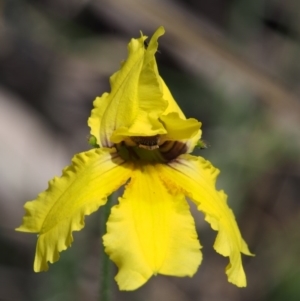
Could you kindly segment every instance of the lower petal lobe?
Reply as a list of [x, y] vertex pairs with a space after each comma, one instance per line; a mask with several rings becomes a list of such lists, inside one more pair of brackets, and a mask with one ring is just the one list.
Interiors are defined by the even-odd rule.
[[90, 214], [106, 203], [107, 196], [124, 184], [130, 176], [131, 170], [117, 154], [114, 150], [102, 149], [94, 149], [74, 156], [72, 164], [64, 169], [61, 177], [56, 177], [49, 182], [49, 188], [40, 194], [36, 200], [25, 203], [26, 214], [20, 227], [16, 229], [17, 231], [39, 233], [34, 264], [34, 270], [37, 272], [48, 269], [48, 261], [52, 263], [59, 259], [59, 252], [66, 249], [73, 242], [72, 231], [78, 231], [84, 227], [84, 216]]
[[200, 245], [196, 234], [194, 222], [183, 194], [171, 195], [161, 181], [158, 173], [157, 164], [152, 165], [139, 165], [133, 172], [131, 181], [127, 186], [123, 197], [119, 199], [119, 205], [113, 207], [107, 226], [107, 233], [104, 237], [104, 243], [106, 252], [119, 268], [116, 278], [121, 290], [133, 290], [141, 286], [154, 274], [161, 274], [177, 276], [192, 276], [196, 271], [201, 261]]
[[165, 166], [161, 165], [164, 169], [162, 173], [164, 182], [171, 188], [171, 191], [180, 191], [193, 200], [200, 211], [204, 212], [206, 221], [210, 223], [212, 228], [218, 232], [214, 247], [217, 252], [224, 256], [229, 256], [230, 262], [226, 268], [226, 273], [228, 276], [228, 281], [240, 287], [246, 286], [246, 279], [241, 260], [241, 253], [251, 255], [246, 244], [242, 238], [233, 214], [226, 201], [227, 197], [223, 191], [217, 191], [215, 187], [215, 182], [219, 171], [212, 166], [210, 162], [200, 157], [196, 157], [189, 155], [181, 155], [180, 157]]

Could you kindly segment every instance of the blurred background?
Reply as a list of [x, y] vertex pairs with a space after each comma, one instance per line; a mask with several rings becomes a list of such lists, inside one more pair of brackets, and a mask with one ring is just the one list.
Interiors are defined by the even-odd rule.
[[89, 132], [87, 122], [94, 98], [109, 90], [108, 77], [119, 68], [120, 62], [127, 57], [127, 44], [131, 38], [140, 36], [140, 30], [150, 36], [162, 24], [167, 32], [160, 40], [160, 52], [157, 56], [160, 72], [180, 105], [188, 117], [194, 117], [203, 122], [203, 138], [210, 144], [210, 148], [194, 152], [208, 159], [221, 170], [217, 186], [226, 191], [243, 235], [255, 257], [244, 257], [244, 266], [248, 279], [248, 287], [240, 289], [227, 282], [224, 270], [229, 260], [215, 253], [212, 247], [216, 234], [203, 220], [203, 216], [191, 205], [205, 258], [194, 278], [154, 277], [138, 291], [121, 293], [112, 279], [112, 300], [145, 301], [263, 301], [300, 300], [300, 201], [300, 162], [299, 158], [300, 142], [300, 2], [296, 0], [279, 1], [275, 0], [175, 0], [122, 0], [3, 0], [0, 6], [0, 301], [23, 301], [98, 300], [102, 251], [101, 234], [101, 210], [86, 218], [86, 225], [83, 231], [74, 233], [75, 240], [71, 248], [61, 254], [61, 259], [46, 273], [35, 274], [32, 269], [37, 235], [14, 232], [14, 228], [20, 225], [24, 213], [23, 205], [47, 187], [47, 182], [55, 175], [60, 175], [63, 167], [69, 164], [74, 153], [89, 149], [87, 138]]

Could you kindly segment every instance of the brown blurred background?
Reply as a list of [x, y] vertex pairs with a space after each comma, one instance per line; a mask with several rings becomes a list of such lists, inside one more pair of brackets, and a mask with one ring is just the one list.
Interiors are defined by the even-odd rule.
[[212, 247], [215, 234], [203, 220], [203, 216], [191, 205], [203, 249], [204, 261], [194, 278], [155, 277], [139, 290], [132, 292], [120, 292], [112, 279], [112, 300], [145, 301], [296, 301], [300, 300], [300, 201], [300, 164], [299, 160], [300, 140], [300, 2], [296, 0], [279, 1], [273, 0], [185, 0], [122, 0], [8, 0], [0, 3], [0, 296], [0, 301], [37, 301], [98, 300], [100, 261], [102, 255], [100, 211], [86, 218], [86, 229], [74, 235], [73, 247], [62, 253], [60, 261], [50, 267], [47, 273], [35, 274], [32, 269], [36, 239], [35, 235], [14, 232], [14, 228], [20, 225], [24, 211], [22, 205], [47, 187], [47, 181], [55, 175], [60, 175], [63, 167], [68, 164], [74, 153], [89, 149], [86, 138], [89, 132], [87, 121], [94, 97], [110, 90], [108, 79], [127, 55], [127, 44], [132, 37], [139, 37], [139, 31], [151, 35], [158, 26], [163, 25], [167, 34], [160, 39], [160, 52], [157, 56], [160, 71], [176, 99], [188, 117], [195, 117], [203, 122], [203, 137], [211, 145], [209, 149], [195, 153], [208, 159], [222, 171], [217, 185], [229, 194], [229, 204], [233, 208], [244, 237], [256, 257], [243, 259], [248, 281], [248, 287], [240, 290], [227, 282], [224, 270], [228, 260], [215, 253]]

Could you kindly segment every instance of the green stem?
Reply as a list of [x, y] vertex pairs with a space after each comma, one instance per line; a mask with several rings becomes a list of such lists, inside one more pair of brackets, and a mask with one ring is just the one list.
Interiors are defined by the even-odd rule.
[[[111, 263], [108, 256], [107, 255], [104, 251], [104, 248], [101, 248], [102, 252], [101, 253], [101, 267], [100, 265], [101, 281], [99, 299], [101, 301], [109, 301], [112, 299], [111, 288], [112, 278]], [[112, 196], [108, 196], [107, 204], [102, 208], [101, 221], [101, 238], [106, 232], [106, 225], [110, 212], [112, 205]]]

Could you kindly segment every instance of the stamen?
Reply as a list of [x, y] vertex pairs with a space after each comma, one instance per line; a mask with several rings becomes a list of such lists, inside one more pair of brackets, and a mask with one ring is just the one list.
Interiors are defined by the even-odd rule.
[[159, 144], [158, 146], [159, 140], [159, 135], [155, 135], [157, 136], [135, 136], [131, 137], [131, 140], [135, 142], [138, 146], [140, 148], [146, 149], [149, 150], [154, 150], [159, 148]]

